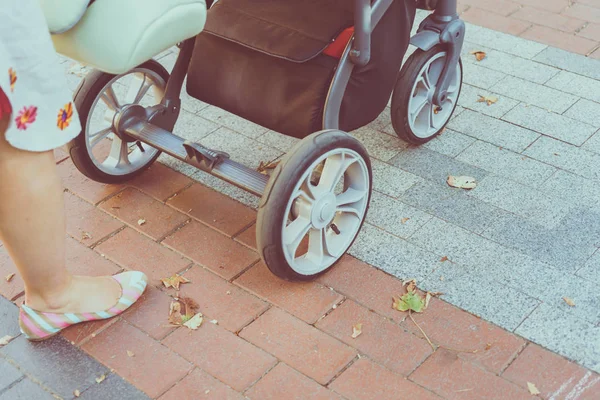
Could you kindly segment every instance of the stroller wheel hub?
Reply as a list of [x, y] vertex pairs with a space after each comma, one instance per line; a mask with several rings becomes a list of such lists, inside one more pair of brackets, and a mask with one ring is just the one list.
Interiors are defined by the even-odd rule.
[[336, 199], [334, 193], [327, 193], [317, 201], [313, 207], [312, 214], [312, 222], [313, 226], [317, 229], [321, 229], [325, 227], [330, 224], [334, 217], [336, 212]]

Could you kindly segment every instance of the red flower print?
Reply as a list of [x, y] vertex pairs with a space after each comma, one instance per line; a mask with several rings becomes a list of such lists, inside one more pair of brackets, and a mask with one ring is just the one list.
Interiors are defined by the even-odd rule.
[[19, 130], [26, 130], [31, 123], [35, 122], [37, 115], [37, 107], [31, 106], [29, 107], [23, 107], [23, 108], [15, 119], [15, 122]]
[[70, 124], [73, 114], [73, 106], [71, 102], [70, 102], [63, 107], [65, 108], [60, 109], [57, 119], [57, 125], [61, 131], [67, 128]]
[[11, 104], [9, 100], [4, 91], [0, 88], [0, 118], [2, 118], [5, 113], [10, 114], [11, 114], [12, 110]]
[[15, 84], [17, 81], [17, 76], [15, 71], [13, 68], [9, 68], [8, 73], [9, 73], [10, 87], [12, 93], [14, 90]]

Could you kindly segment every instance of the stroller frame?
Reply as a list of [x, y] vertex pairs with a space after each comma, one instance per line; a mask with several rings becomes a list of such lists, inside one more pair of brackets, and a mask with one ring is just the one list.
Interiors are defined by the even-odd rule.
[[[199, 144], [187, 141], [171, 132], [177, 120], [181, 107], [180, 95], [194, 49], [195, 38], [190, 38], [178, 45], [180, 52], [167, 83], [165, 94], [160, 104], [147, 109], [137, 105], [124, 106], [115, 121], [116, 134], [126, 142], [142, 142], [234, 185], [257, 196], [263, 196], [270, 177], [230, 159], [226, 153], [210, 149]], [[371, 39], [372, 31], [395, 0], [355, 0], [355, 30], [353, 39], [349, 41], [340, 60], [331, 83], [325, 104], [323, 119], [323, 130], [338, 129], [342, 100], [354, 67], [367, 65], [370, 59]], [[416, 35], [411, 38], [410, 43], [424, 51], [428, 50], [439, 44], [444, 45], [448, 54], [432, 102], [441, 109], [440, 105], [445, 101], [448, 88], [456, 70], [464, 38], [465, 26], [463, 21], [458, 18], [457, 9], [457, 0], [439, 0], [438, 6], [420, 25]]]

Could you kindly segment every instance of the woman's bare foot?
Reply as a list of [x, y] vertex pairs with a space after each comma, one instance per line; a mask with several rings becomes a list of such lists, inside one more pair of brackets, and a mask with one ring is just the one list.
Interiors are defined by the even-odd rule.
[[109, 276], [100, 277], [78, 276], [72, 276], [71, 282], [66, 283], [64, 288], [60, 288], [54, 293], [48, 294], [44, 297], [26, 292], [26, 300], [25, 304], [32, 309], [42, 312], [61, 313], [84, 313], [104, 311], [114, 306], [118, 301], [122, 294], [122, 289], [119, 283], [113, 278]]

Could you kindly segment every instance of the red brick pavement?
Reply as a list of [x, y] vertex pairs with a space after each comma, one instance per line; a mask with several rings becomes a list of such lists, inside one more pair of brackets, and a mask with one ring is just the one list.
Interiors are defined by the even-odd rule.
[[463, 19], [474, 24], [518, 36], [572, 52], [600, 59], [600, 0], [459, 0], [459, 11]]
[[[68, 159], [57, 157], [67, 191], [69, 267], [76, 272], [90, 274], [111, 274], [123, 269], [141, 269], [151, 277], [151, 285], [140, 301], [118, 319], [73, 326], [62, 335], [152, 397], [162, 399], [361, 399], [512, 399], [531, 398], [527, 382], [534, 383], [545, 399], [600, 399], [600, 376], [557, 355], [440, 300], [434, 298], [425, 313], [413, 317], [436, 345], [435, 351], [407, 315], [391, 309], [391, 298], [402, 291], [402, 281], [347, 255], [338, 266], [315, 282], [296, 284], [282, 281], [271, 275], [254, 250], [254, 211], [159, 164], [128, 186], [105, 186], [83, 179]], [[206, 320], [197, 331], [167, 326], [169, 304], [174, 291], [161, 286], [158, 278], [181, 271], [192, 282], [182, 286], [182, 293], [196, 300]], [[22, 298], [23, 282], [16, 276], [10, 283], [0, 279], [0, 294], [19, 303]], [[0, 277], [16, 271], [0, 245]], [[362, 323], [362, 335], [352, 339], [352, 325]], [[136, 224], [142, 217], [146, 224]]]

